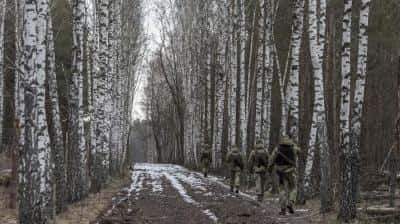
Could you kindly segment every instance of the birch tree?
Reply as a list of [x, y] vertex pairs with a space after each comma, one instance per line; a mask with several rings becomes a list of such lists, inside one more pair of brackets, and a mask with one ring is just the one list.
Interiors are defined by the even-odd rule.
[[[351, 76], [350, 57], [350, 46], [347, 46], [342, 57], [342, 74], [343, 78], [342, 85], [342, 112], [347, 118], [346, 123], [341, 120], [347, 126], [342, 128], [342, 147], [344, 159], [343, 180], [344, 185], [342, 195], [339, 214], [339, 218], [347, 221], [355, 218], [357, 210], [356, 206], [359, 187], [359, 157], [362, 113], [364, 98], [368, 50], [368, 26], [370, 6], [370, 0], [363, 0], [361, 5], [359, 27], [357, 73], [355, 81], [355, 89], [353, 103], [350, 105], [350, 80]], [[343, 45], [347, 44], [350, 45], [351, 19], [351, 14], [352, 2], [348, 0], [345, 4], [345, 12], [343, 22], [344, 33], [343, 34]], [[349, 89], [345, 91], [345, 86]]]
[[57, 79], [55, 68], [55, 54], [53, 32], [53, 28], [51, 16], [50, 15], [48, 19], [47, 42], [47, 70], [46, 76], [48, 88], [48, 93], [50, 100], [49, 104], [51, 108], [51, 120], [49, 128], [50, 136], [51, 149], [51, 153], [52, 159], [54, 163], [54, 169], [53, 176], [54, 174], [53, 184], [56, 197], [56, 205], [55, 205], [57, 212], [62, 211], [65, 207], [65, 183], [65, 169], [64, 146], [59, 104], [58, 90]]
[[4, 101], [4, 68], [3, 70], [4, 64], [4, 34], [5, 36], [4, 28], [5, 24], [6, 8], [7, 7], [6, 0], [2, 0], [1, 2], [0, 0], [0, 148], [4, 148], [2, 147], [3, 141], [2, 143], [3, 135], [3, 127], [4, 107], [3, 109]]
[[352, 179], [353, 195], [357, 197], [359, 185], [359, 168], [360, 158], [359, 158], [361, 135], [361, 127], [363, 110], [365, 93], [365, 88], [367, 68], [368, 50], [368, 25], [369, 20], [370, 4], [371, 0], [363, 0], [361, 5], [359, 25], [358, 44], [356, 80], [355, 81], [355, 89], [352, 107], [351, 112], [351, 130], [350, 143], [352, 158]]
[[46, 96], [45, 92], [46, 72], [46, 63], [47, 55], [46, 51], [47, 47], [46, 41], [47, 37], [47, 28], [49, 13], [49, 0], [38, 0], [37, 5], [38, 18], [37, 25], [37, 52], [35, 65], [36, 69], [37, 83], [37, 96], [36, 100], [37, 114], [37, 130], [35, 130], [37, 138], [37, 145], [39, 153], [38, 157], [40, 166], [40, 188], [41, 200], [43, 204], [42, 211], [43, 215], [51, 220], [53, 213], [52, 197], [53, 188], [51, 180], [54, 165], [50, 158], [51, 153], [50, 142], [46, 116], [45, 103]]
[[351, 68], [351, 60], [350, 56], [351, 50], [351, 26], [352, 0], [344, 0], [344, 11], [342, 27], [343, 32], [342, 37], [342, 43], [341, 74], [342, 78], [341, 91], [340, 125], [340, 135], [343, 164], [342, 176], [343, 180], [343, 191], [340, 205], [339, 218], [348, 221], [354, 218], [356, 214], [355, 197], [352, 186], [352, 174], [351, 165], [353, 161], [351, 160], [350, 137], [350, 112]]
[[24, 143], [22, 151], [20, 153], [20, 176], [19, 219], [20, 223], [48, 223], [52, 218], [52, 186], [50, 180], [51, 172], [53, 167], [50, 160], [50, 148], [45, 109], [46, 51], [47, 20], [49, 13], [49, 5], [47, 0], [40, 0], [36, 1], [24, 1], [24, 19], [22, 39], [23, 41], [22, 49], [23, 55], [19, 55], [22, 57], [23, 68], [21, 68], [24, 73], [24, 99], [25, 107], [24, 114], [20, 117], [25, 117], [24, 134]]
[[255, 134], [257, 111], [256, 112], [257, 104], [256, 106], [257, 100], [257, 63], [259, 54], [259, 43], [260, 45], [259, 38], [260, 40], [259, 24], [261, 16], [261, 12], [259, 0], [253, 2], [253, 10], [254, 10], [251, 14], [253, 18], [251, 19], [252, 25], [252, 32], [250, 48], [249, 69], [249, 89], [248, 108], [249, 108], [248, 112], [247, 135], [246, 134], [247, 140], [246, 139], [247, 149], [247, 153], [250, 153], [255, 140]]
[[109, 18], [109, 14], [108, 10], [109, 2], [108, 0], [100, 0], [97, 6], [99, 42], [99, 73], [96, 80], [96, 88], [94, 94], [96, 98], [96, 105], [95, 117], [96, 127], [96, 155], [94, 159], [95, 167], [94, 189], [99, 190], [105, 182], [106, 184], [109, 174], [108, 170], [109, 168], [109, 151], [108, 138], [107, 134], [109, 134], [107, 127], [106, 120], [107, 119], [105, 110], [106, 102], [106, 93], [107, 85], [106, 85], [108, 74], [108, 30], [107, 30]]
[[72, 74], [69, 93], [70, 103], [70, 120], [68, 159], [67, 177], [68, 191], [69, 193], [68, 198], [71, 202], [82, 199], [88, 192], [88, 180], [86, 166], [87, 168], [87, 157], [85, 143], [83, 124], [83, 60], [84, 54], [83, 50], [85, 7], [85, 0], [75, 0], [72, 2], [73, 20], [73, 25]]
[[294, 3], [292, 28], [291, 41], [291, 50], [289, 59], [291, 64], [289, 72], [288, 85], [286, 92], [288, 103], [288, 112], [289, 130], [288, 134], [292, 137], [292, 139], [298, 142], [298, 131], [299, 109], [299, 83], [300, 61], [300, 49], [303, 35], [304, 15], [304, 0], [295, 0]]
[[[320, 192], [321, 190], [321, 211], [325, 213], [330, 209], [331, 204], [329, 194], [329, 178], [330, 174], [329, 163], [330, 163], [328, 146], [327, 141], [327, 123], [326, 118], [323, 73], [323, 67], [325, 47], [326, 23], [326, 0], [321, 0], [318, 5], [317, 0], [311, 0], [309, 3], [309, 30], [310, 48], [312, 60], [314, 79], [314, 107], [311, 130], [310, 134], [309, 151], [306, 162], [305, 179], [305, 187], [310, 189], [311, 181], [311, 170], [313, 165], [315, 150], [319, 149], [321, 161], [320, 165], [321, 177]], [[319, 11], [319, 16], [316, 15]]]
[[274, 1], [265, 0], [264, 3], [264, 43], [265, 47], [264, 52], [264, 68], [265, 72], [264, 76], [263, 101], [264, 106], [263, 117], [263, 132], [264, 134], [263, 139], [266, 146], [270, 145], [270, 138], [272, 103], [272, 87], [274, 67], [274, 44], [274, 37], [273, 39], [274, 32], [274, 28], [275, 6]]

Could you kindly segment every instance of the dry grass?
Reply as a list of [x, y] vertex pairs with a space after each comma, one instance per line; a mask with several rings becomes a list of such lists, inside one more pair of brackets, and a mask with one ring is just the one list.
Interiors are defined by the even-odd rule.
[[111, 181], [109, 186], [100, 192], [95, 194], [90, 194], [88, 198], [76, 203], [69, 206], [66, 211], [56, 216], [56, 224], [88, 224], [93, 221], [109, 206], [111, 202], [113, 197], [120, 191], [123, 185], [127, 183], [127, 180], [120, 179]]
[[[14, 209], [12, 209], [0, 208], [0, 223], [3, 224], [17, 224], [17, 211]], [[0, 203], [4, 203], [2, 202], [0, 202]]]
[[[55, 224], [88, 224], [92, 222], [103, 212], [108, 208], [113, 198], [121, 189], [128, 181], [127, 179], [115, 179], [110, 182], [109, 186], [104, 189], [100, 192], [95, 194], [91, 194], [85, 199], [79, 202], [69, 205], [67, 209], [62, 213], [56, 216]], [[17, 210], [13, 209], [9, 209], [3, 208], [2, 204], [7, 202], [0, 197], [0, 224], [17, 224]]]

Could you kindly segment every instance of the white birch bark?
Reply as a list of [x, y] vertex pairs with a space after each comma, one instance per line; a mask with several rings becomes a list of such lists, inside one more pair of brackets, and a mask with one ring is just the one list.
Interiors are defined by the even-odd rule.
[[[89, 103], [88, 108], [89, 106], [90, 120], [90, 145], [91, 149], [90, 150], [93, 169], [97, 170], [95, 165], [96, 161], [97, 144], [96, 142], [97, 138], [96, 133], [98, 123], [96, 119], [97, 119], [97, 108], [96, 104], [97, 100], [97, 83], [98, 75], [100, 74], [99, 69], [99, 56], [98, 52], [99, 46], [98, 21], [96, 4], [94, 4], [94, 8], [92, 18], [93, 18], [92, 29], [89, 33], [90, 43], [89, 47], [91, 55], [92, 64], [90, 72], [88, 87], [89, 85], [89, 93], [88, 95], [89, 99]], [[92, 174], [91, 178], [94, 178]], [[96, 172], [95, 170], [94, 176]]]
[[4, 148], [2, 147], [3, 131], [3, 124], [4, 110], [3, 106], [4, 102], [4, 51], [4, 28], [5, 24], [6, 6], [7, 8], [6, 0], [1, 0], [0, 3], [0, 148]]
[[[365, 85], [367, 69], [368, 45], [368, 26], [370, 6], [371, 0], [362, 0], [361, 5], [359, 25], [359, 38], [357, 69], [355, 84], [355, 88], [353, 104], [348, 103], [348, 108], [346, 112], [350, 113], [350, 121], [347, 121], [349, 126], [345, 131], [349, 131], [346, 137], [347, 141], [343, 141], [343, 145], [345, 159], [344, 181], [343, 196], [341, 203], [339, 216], [345, 220], [353, 219], [356, 215], [356, 204], [359, 191], [359, 153], [360, 147], [361, 125], [365, 91]], [[351, 67], [349, 56], [347, 56], [348, 65], [345, 65], [349, 72]], [[343, 103], [342, 106], [346, 106]]]
[[88, 187], [87, 160], [88, 156], [86, 152], [84, 132], [83, 115], [84, 111], [83, 102], [83, 59], [84, 55], [83, 48], [84, 30], [85, 8], [85, 0], [75, 0], [72, 2], [73, 26], [72, 73], [69, 96], [70, 98], [70, 119], [69, 146], [67, 183], [69, 186], [69, 200], [74, 201], [79, 200], [86, 196], [88, 192]]
[[360, 145], [359, 145], [361, 130], [361, 122], [365, 91], [365, 86], [367, 69], [368, 49], [368, 27], [370, 6], [371, 0], [362, 0], [360, 15], [359, 30], [359, 38], [357, 69], [357, 75], [355, 83], [355, 92], [353, 102], [352, 114], [351, 119], [351, 131], [353, 140], [352, 145], [352, 150], [355, 150], [355, 153], [359, 154]]
[[[256, 113], [255, 134], [255, 139], [261, 139], [263, 134], [263, 100], [263, 68], [264, 64], [263, 57], [263, 41], [264, 41], [261, 35], [258, 36], [260, 36], [259, 40], [257, 56], [256, 63]], [[256, 24], [259, 28], [259, 33], [262, 34], [263, 23], [263, 19], [260, 19]], [[260, 10], [260, 18], [263, 18], [264, 14], [264, 10]]]
[[346, 221], [355, 217], [356, 212], [355, 199], [352, 194], [352, 173], [350, 165], [350, 124], [350, 116], [351, 72], [351, 28], [352, 0], [345, 0], [344, 5], [342, 44], [341, 73], [342, 78], [341, 91], [340, 125], [340, 148], [342, 152], [344, 160], [344, 164], [342, 172], [343, 182], [343, 187], [339, 213], [339, 217]]
[[245, 41], [245, 37], [244, 32], [245, 34], [246, 30], [244, 19], [245, 18], [244, 13], [244, 7], [245, 5], [243, 0], [240, 4], [240, 11], [239, 9], [240, 16], [239, 23], [241, 46], [242, 51], [241, 52], [241, 56], [240, 85], [240, 107], [241, 113], [240, 117], [241, 121], [240, 127], [241, 131], [240, 136], [241, 134], [242, 152], [245, 156], [247, 152], [247, 141], [246, 143], [247, 135], [247, 126], [248, 122], [247, 109], [247, 104], [246, 99], [247, 95], [246, 90], [247, 89], [245, 79], [245, 45], [246, 47]]
[[311, 177], [313, 165], [314, 163], [315, 147], [317, 143], [317, 131], [319, 115], [319, 111], [321, 106], [317, 100], [324, 94], [321, 91], [319, 80], [322, 76], [322, 63], [320, 63], [320, 49], [321, 47], [319, 43], [318, 21], [317, 12], [317, 0], [309, 0], [309, 31], [310, 49], [312, 60], [313, 69], [314, 85], [314, 101], [311, 131], [310, 132], [309, 148], [306, 160], [305, 175], [305, 187], [307, 191], [310, 191], [312, 178]]
[[230, 98], [230, 109], [229, 114], [230, 124], [229, 129], [230, 127], [230, 141], [229, 141], [232, 146], [237, 144], [236, 140], [237, 132], [236, 134], [237, 126], [237, 101], [236, 97], [237, 91], [237, 62], [237, 45], [238, 25], [237, 0], [232, 0], [231, 5], [231, 17], [232, 15], [231, 24], [231, 35], [230, 56], [230, 67], [229, 71], [230, 81], [230, 90], [229, 94]]
[[340, 125], [341, 133], [341, 147], [344, 152], [348, 152], [349, 148], [349, 137], [350, 129], [349, 131], [350, 103], [350, 93], [351, 71], [350, 50], [351, 38], [351, 20], [352, 4], [352, 0], [345, 0], [345, 5], [343, 21], [343, 28], [342, 47], [341, 70], [342, 78], [341, 101]]
[[47, 42], [47, 63], [47, 83], [49, 91], [50, 102], [51, 108], [51, 124], [52, 124], [49, 128], [52, 135], [50, 138], [52, 150], [52, 160], [54, 163], [54, 178], [53, 183], [56, 199], [56, 208], [58, 212], [59, 212], [65, 208], [65, 168], [63, 136], [62, 130], [60, 113], [58, 92], [57, 79], [55, 68], [55, 53], [53, 33], [53, 28], [51, 16], [50, 15], [48, 19]]
[[95, 175], [99, 175], [95, 178], [99, 181], [97, 184], [101, 185], [106, 182], [108, 178], [109, 160], [109, 146], [108, 142], [109, 136], [109, 130], [105, 119], [110, 119], [106, 115], [107, 109], [105, 108], [106, 104], [106, 99], [108, 74], [109, 72], [107, 62], [108, 64], [108, 32], [107, 28], [109, 19], [108, 18], [108, 10], [109, 0], [99, 0], [98, 11], [99, 33], [99, 69], [100, 69], [98, 77], [96, 80], [96, 99], [97, 97], [96, 106], [96, 133], [97, 137], [96, 142], [96, 148], [97, 152], [96, 161], [99, 172]]
[[294, 3], [293, 17], [292, 28], [291, 41], [290, 64], [291, 64], [289, 72], [288, 82], [288, 86], [286, 91], [288, 106], [288, 118], [289, 124], [288, 133], [294, 141], [298, 142], [298, 131], [299, 109], [299, 83], [300, 61], [300, 50], [302, 39], [303, 30], [304, 22], [304, 0], [295, 0]]
[[[21, 104], [26, 103], [24, 111], [25, 122], [24, 129], [25, 133], [23, 142], [24, 142], [23, 148], [20, 153], [20, 177], [19, 190], [20, 194], [19, 201], [19, 219], [20, 223], [30, 223], [32, 217], [40, 215], [40, 207], [35, 209], [33, 208], [33, 204], [37, 203], [40, 201], [38, 189], [41, 187], [37, 186], [40, 179], [40, 174], [37, 155], [38, 153], [35, 149], [34, 145], [35, 141], [34, 124], [36, 124], [36, 109], [33, 103], [37, 100], [34, 92], [37, 88], [37, 84], [35, 72], [36, 45], [37, 41], [37, 36], [36, 29], [37, 23], [36, 2], [29, 1], [25, 1], [23, 15], [24, 18], [22, 44], [22, 67], [24, 72], [23, 87], [24, 95]], [[36, 165], [35, 170], [32, 165]]]
[[52, 186], [50, 182], [51, 171], [53, 167], [50, 160], [50, 148], [45, 109], [46, 50], [47, 20], [49, 9], [48, 1], [44, 0], [38, 0], [36, 1], [26, 1], [22, 4], [24, 7], [23, 13], [24, 19], [22, 39], [23, 41], [22, 49], [23, 55], [18, 54], [23, 60], [17, 60], [23, 64], [24, 78], [18, 81], [23, 81], [25, 110], [24, 142], [23, 149], [20, 153], [20, 161], [19, 165], [20, 173], [19, 184], [20, 188], [19, 207], [19, 223], [48, 223], [52, 218]]
[[266, 45], [264, 55], [265, 53], [265, 59], [264, 63], [265, 69], [265, 73], [264, 100], [264, 107], [265, 105], [263, 119], [264, 119], [263, 130], [264, 135], [263, 136], [264, 144], [269, 147], [270, 143], [270, 138], [271, 116], [271, 109], [272, 91], [272, 87], [274, 66], [274, 62], [273, 47], [274, 43], [273, 38], [273, 30], [274, 11], [275, 13], [274, 6], [274, 1], [265, 0], [264, 2], [265, 6], [264, 10], [267, 15], [266, 15], [264, 27]]
[[37, 142], [38, 158], [40, 166], [40, 189], [42, 208], [42, 213], [46, 219], [51, 219], [53, 214], [52, 196], [53, 188], [51, 180], [54, 165], [51, 160], [51, 154], [49, 134], [48, 130], [45, 106], [45, 101], [46, 63], [47, 55], [46, 51], [47, 47], [46, 41], [47, 35], [47, 28], [49, 13], [49, 0], [38, 0], [37, 5], [38, 18], [36, 30], [37, 34], [37, 46], [36, 65], [37, 97], [36, 101], [37, 113], [37, 128], [35, 131]]
[[[323, 67], [325, 47], [326, 25], [326, 0], [320, 0], [319, 5], [316, 0], [310, 0], [309, 9], [309, 29], [310, 49], [312, 60], [314, 79], [314, 105], [312, 123], [309, 144], [309, 152], [306, 159], [305, 176], [305, 185], [306, 191], [310, 191], [312, 182], [312, 173], [315, 151], [318, 147], [320, 150], [320, 155], [321, 161], [320, 165], [321, 177], [320, 187], [321, 195], [321, 211], [325, 212], [330, 209], [330, 201], [328, 189], [328, 183], [330, 174], [329, 163], [329, 155], [327, 133], [327, 125], [325, 108], [323, 72]], [[316, 15], [319, 11], [319, 16]]]
[[116, 167], [116, 160], [118, 155], [117, 149], [116, 138], [117, 134], [114, 128], [116, 127], [115, 100], [116, 95], [115, 88], [115, 82], [118, 78], [118, 74], [116, 72], [116, 34], [116, 8], [115, 1], [111, 1], [109, 8], [109, 28], [108, 26], [109, 50], [108, 59], [109, 71], [107, 83], [107, 93], [106, 95], [108, 99], [105, 101], [107, 102], [106, 106], [107, 110], [106, 112], [108, 119], [106, 119], [109, 130], [109, 134], [110, 154], [109, 158], [110, 168], [110, 172], [113, 173]]

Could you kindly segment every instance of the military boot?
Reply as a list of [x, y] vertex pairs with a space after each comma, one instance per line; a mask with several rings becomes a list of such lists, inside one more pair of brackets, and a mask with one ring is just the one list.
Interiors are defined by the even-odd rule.
[[263, 195], [259, 194], [258, 196], [257, 194], [257, 200], [258, 202], [262, 202], [263, 200]]
[[286, 209], [285, 208], [281, 208], [281, 212], [280, 210], [279, 215], [283, 215], [282, 216], [286, 215]]
[[290, 201], [292, 202], [289, 202], [288, 206], [287, 204], [287, 208], [290, 214], [294, 214], [294, 211], [293, 206], [294, 202]]

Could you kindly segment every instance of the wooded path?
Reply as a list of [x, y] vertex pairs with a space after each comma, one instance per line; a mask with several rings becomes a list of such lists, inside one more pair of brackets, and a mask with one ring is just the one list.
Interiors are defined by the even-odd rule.
[[190, 171], [180, 166], [164, 164], [135, 164], [131, 177], [131, 184], [120, 192], [118, 196], [113, 199], [113, 203], [109, 210], [100, 217], [97, 223], [159, 223], [183, 224], [198, 223], [204, 224], [211, 223], [311, 223], [312, 214], [309, 210], [297, 209], [296, 215], [278, 216], [279, 209], [277, 198], [268, 198], [262, 203], [256, 203], [254, 195], [246, 194], [242, 193], [238, 195], [231, 194], [228, 186], [224, 183], [222, 178], [211, 176], [207, 178], [203, 178], [201, 174], [196, 172]]

